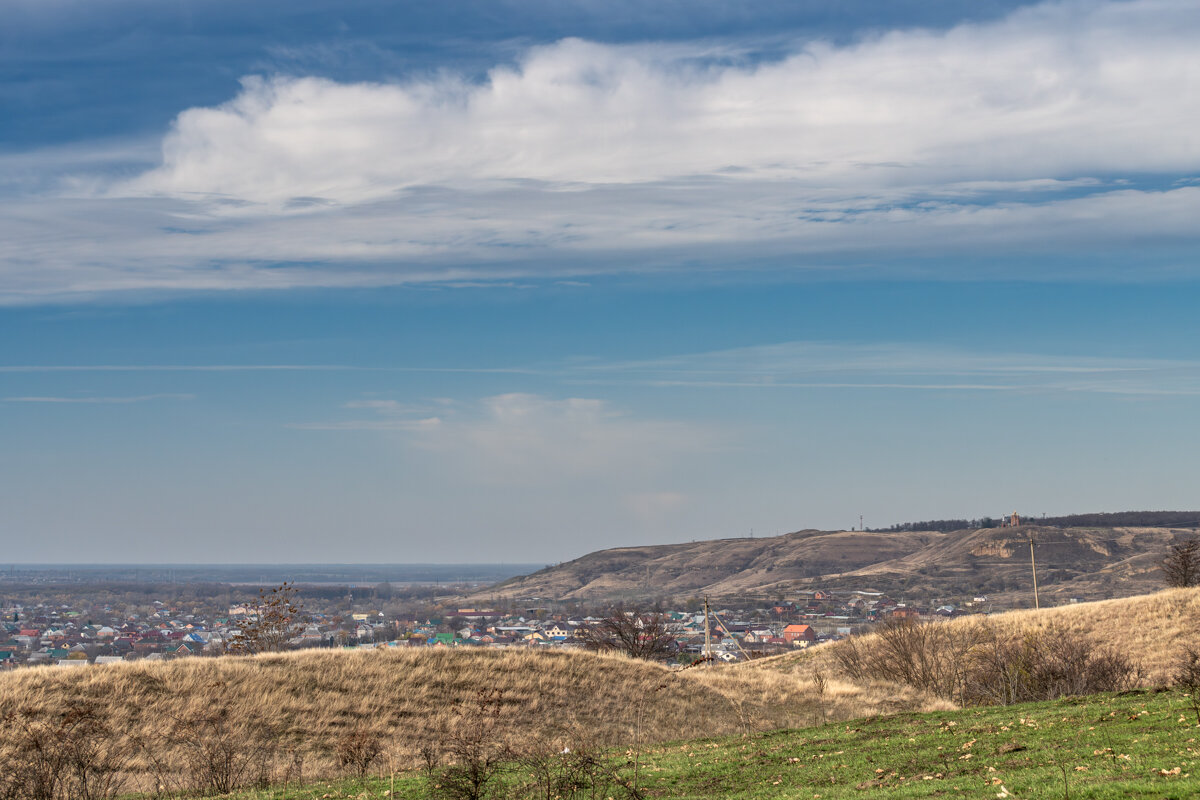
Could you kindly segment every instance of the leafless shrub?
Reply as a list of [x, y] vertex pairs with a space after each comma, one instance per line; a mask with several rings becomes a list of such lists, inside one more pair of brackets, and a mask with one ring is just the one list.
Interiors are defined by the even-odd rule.
[[183, 753], [183, 769], [193, 789], [222, 794], [250, 785], [266, 786], [270, 781], [277, 742], [275, 732], [266, 721], [239, 719], [228, 705], [223, 704], [208, 712], [175, 718], [169, 739]]
[[52, 721], [42, 718], [32, 711], [24, 710], [7, 715], [4, 726], [17, 734], [6, 754], [9, 765], [5, 772], [12, 776], [11, 781], [7, 781], [5, 787], [7, 795], [20, 800], [53, 800], [57, 795], [64, 771], [63, 766], [64, 756], [57, 744], [55, 727]]
[[861, 637], [854, 637], [838, 644], [833, 651], [833, 658], [844, 673], [854, 680], [879, 679], [900, 682], [943, 698], [954, 699], [961, 695], [965, 657], [977, 642], [977, 632], [971, 629], [955, 628], [941, 624], [917, 622], [909, 619], [890, 619], [879, 624], [868, 648]]
[[86, 702], [70, 702], [59, 714], [45, 715], [27, 709], [11, 714], [5, 720], [5, 725], [18, 733], [14, 743], [7, 748], [8, 768], [0, 785], [0, 797], [22, 800], [53, 800], [58, 797], [85, 800], [95, 800], [117, 796], [123, 788], [131, 748], [106, 721], [95, 704]]
[[1098, 646], [1088, 637], [1057, 628], [1015, 636], [1004, 636], [991, 627], [983, 629], [988, 636], [969, 654], [963, 700], [967, 704], [1008, 704], [1129, 689], [1139, 681], [1140, 670], [1130, 659], [1110, 646]]
[[842, 640], [832, 647], [829, 652], [832, 659], [842, 674], [854, 681], [864, 681], [870, 678], [873, 671], [867, 648], [864, 644], [864, 636], [858, 635]]
[[521, 769], [524, 781], [508, 788], [509, 796], [545, 800], [573, 799], [604, 800], [620, 796], [633, 800], [641, 800], [644, 796], [630, 772], [634, 767], [636, 756], [633, 750], [619, 750], [604, 746], [583, 726], [571, 724], [554, 737], [538, 736], [509, 748], [508, 758]]
[[58, 744], [56, 725], [49, 719], [45, 719], [30, 710], [17, 715], [15, 721], [20, 733], [16, 748], [22, 785], [18, 790], [18, 796], [32, 800], [53, 800], [58, 794], [65, 772], [65, 754]]
[[57, 736], [64, 769], [62, 779], [64, 794], [68, 797], [80, 800], [94, 800], [113, 797], [121, 793], [125, 784], [125, 774], [132, 749], [111, 726], [94, 704], [80, 703], [70, 705], [58, 725]]
[[423, 771], [431, 784], [438, 769], [441, 765], [443, 752], [440, 742], [432, 739], [426, 739], [417, 745], [417, 754]]
[[1187, 646], [1179, 658], [1172, 680], [1173, 685], [1184, 692], [1197, 718], [1197, 725], [1200, 726], [1200, 647], [1194, 646]]
[[869, 644], [854, 638], [838, 644], [831, 653], [839, 668], [854, 680], [873, 679], [898, 682], [965, 705], [1005, 704], [1128, 689], [1136, 683], [1141, 674], [1138, 666], [1113, 647], [1099, 646], [1082, 634], [1058, 628], [1010, 635], [987, 623], [965, 626], [898, 620], [881, 624]]
[[343, 735], [338, 741], [336, 747], [336, 755], [340, 765], [349, 770], [360, 779], [366, 776], [371, 766], [382, 752], [382, 741], [378, 734], [363, 728], [357, 728]]
[[442, 796], [456, 800], [481, 800], [493, 793], [505, 753], [498, 722], [503, 705], [503, 691], [480, 689], [474, 701], [462, 708], [450, 722], [446, 733], [445, 750], [452, 762], [440, 770], [435, 787]]
[[512, 788], [512, 794], [542, 800], [555, 800], [564, 796], [573, 797], [595, 781], [589, 781], [584, 769], [586, 763], [583, 758], [584, 752], [577, 744], [575, 748], [556, 742], [538, 738], [511, 747], [507, 757], [520, 766], [526, 778], [525, 782]]

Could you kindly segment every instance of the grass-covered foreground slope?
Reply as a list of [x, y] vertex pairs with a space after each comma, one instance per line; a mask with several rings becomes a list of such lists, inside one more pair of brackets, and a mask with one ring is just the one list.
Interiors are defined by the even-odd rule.
[[[692, 740], [653, 747], [641, 752], [637, 788], [648, 798], [797, 798], [831, 800], [842, 798], [1092, 798], [1097, 799], [1138, 798], [1194, 798], [1200, 796], [1200, 728], [1189, 700], [1178, 691], [1151, 690], [1033, 704], [868, 718], [796, 730], [785, 730], [740, 737]], [[432, 784], [418, 772], [361, 780], [237, 794], [237, 799], [386, 797], [430, 798]], [[532, 796], [534, 778], [528, 770], [510, 764], [495, 787], [498, 797]], [[632, 750], [615, 753], [624, 780], [632, 780]], [[561, 798], [592, 796], [587, 789]], [[629, 796], [618, 789], [599, 796]]]
[[[53, 725], [74, 709], [90, 708], [117, 742], [130, 753], [125, 766], [129, 789], [145, 789], [163, 781], [154, 769], [166, 770], [170, 782], [193, 787], [195, 759], [188, 753], [187, 740], [222, 738], [245, 750], [269, 740], [275, 757], [268, 769], [273, 781], [284, 779], [291, 758], [302, 756], [306, 777], [343, 774], [337, 751], [347, 736], [362, 735], [376, 739], [395, 764], [416, 764], [422, 745], [440, 740], [445, 722], [470, 705], [480, 689], [499, 692], [500, 727], [507, 741], [547, 741], [571, 730], [586, 730], [593, 743], [620, 745], [638, 734], [643, 742], [682, 739], [702, 729], [711, 735], [806, 725], [816, 722], [940, 706], [914, 690], [832, 681], [824, 698], [818, 698], [806, 678], [781, 672], [728, 669], [672, 670], [660, 664], [582, 652], [550, 652], [529, 650], [396, 648], [371, 651], [314, 651], [253, 657], [194, 658], [165, 663], [138, 662], [73, 670], [31, 668], [0, 675], [0, 721], [12, 715]], [[20, 724], [0, 724], [0, 761], [29, 743]]]
[[[373, 768], [386, 761], [398, 769], [418, 763], [423, 747], [443, 740], [445, 727], [471, 705], [480, 690], [499, 690], [499, 732], [506, 741], [550, 747], [567, 745], [582, 731], [593, 748], [767, 731], [899, 713], [952, 708], [950, 699], [879, 678], [848, 680], [831, 655], [840, 644], [734, 666], [673, 670], [661, 665], [580, 652], [474, 649], [406, 649], [306, 652], [248, 658], [189, 659], [167, 663], [135, 663], [70, 670], [27, 668], [0, 676], [0, 764], [28, 761], [29, 730], [50, 731], [81, 709], [91, 713], [121, 753], [125, 790], [138, 791], [165, 784], [184, 790], [201, 789], [193, 743], [218, 738], [240, 752], [271, 746], [261, 772], [274, 783], [347, 774], [338, 751], [350, 740], [366, 737], [383, 750]], [[1185, 646], [1200, 644], [1200, 589], [1186, 589], [1128, 599], [993, 616], [988, 623], [1004, 631], [1068, 631], [1127, 653], [1144, 667], [1139, 685], [1165, 685]], [[982, 623], [970, 618], [935, 624], [958, 628]], [[878, 634], [867, 634], [861, 644], [870, 649]]]

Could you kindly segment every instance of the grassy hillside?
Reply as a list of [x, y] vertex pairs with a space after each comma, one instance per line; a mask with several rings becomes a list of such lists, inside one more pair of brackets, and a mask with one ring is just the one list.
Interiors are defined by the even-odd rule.
[[[143, 743], [129, 763], [136, 787], [153, 784], [155, 760], [181, 784], [189, 767], [188, 739], [194, 735], [248, 745], [268, 739], [278, 744], [271, 771], [282, 775], [288, 759], [301, 758], [306, 776], [337, 774], [337, 749], [350, 734], [376, 738], [396, 764], [415, 764], [422, 744], [438, 738], [455, 712], [470, 706], [480, 689], [500, 691], [504, 736], [515, 741], [549, 740], [583, 730], [598, 745], [628, 742], [638, 730], [643, 741], [675, 740], [701, 729], [716, 734], [812, 724], [823, 716], [809, 685], [787, 673], [756, 673], [722, 669], [673, 671], [661, 665], [590, 653], [483, 649], [427, 650], [385, 649], [373, 651], [317, 651], [246, 658], [190, 659], [165, 663], [133, 663], [80, 669], [33, 668], [0, 675], [0, 719], [15, 711], [33, 720], [55, 720], [68, 708], [89, 708], [127, 743]], [[870, 686], [832, 685], [824, 714], [841, 719], [918, 708], [946, 707], [912, 692], [881, 692]], [[0, 727], [0, 750], [17, 743], [20, 726]]]
[[1150, 592], [1162, 585], [1157, 567], [1168, 545], [1191, 531], [1151, 528], [1058, 528], [1030, 525], [1017, 528], [991, 528], [950, 532], [922, 531], [802, 531], [777, 537], [714, 540], [684, 544], [603, 550], [493, 586], [467, 599], [482, 603], [497, 598], [603, 599], [661, 597], [774, 595], [813, 588], [912, 591], [936, 595], [989, 594], [1003, 599], [1005, 592], [1027, 593], [1031, 588], [1028, 541], [1031, 536], [1036, 543], [1040, 581], [1046, 597], [1093, 599]]
[[[1200, 795], [1200, 727], [1187, 700], [1175, 692], [1146, 691], [1016, 706], [857, 719], [852, 722], [737, 737], [696, 739], [649, 748], [638, 757], [637, 788], [647, 797], [693, 799], [718, 797], [744, 800], [898, 798], [1067, 798], [1097, 800], [1144, 798], [1182, 800]], [[323, 797], [328, 798], [431, 797], [430, 782], [417, 773], [386, 774], [382, 778], [301, 786], [289, 791], [249, 792], [237, 795], [238, 800], [256, 800]], [[527, 764], [504, 763], [494, 786], [498, 797], [546, 797], [545, 784]], [[600, 786], [584, 785], [573, 792], [560, 789], [548, 795], [562, 799], [629, 796], [613, 781], [600, 777]], [[634, 780], [631, 752], [606, 753], [622, 780]]]
[[[54, 726], [68, 710], [90, 709], [128, 756], [129, 789], [194, 784], [195, 740], [224, 743], [241, 753], [271, 743], [271, 752], [262, 751], [263, 767], [276, 781], [345, 775], [338, 751], [352, 737], [366, 737], [383, 747], [373, 769], [409, 767], [418, 762], [423, 744], [444, 739], [446, 731], [482, 690], [499, 690], [496, 737], [522, 745], [533, 743], [556, 752], [563, 747], [628, 747], [632, 741], [650, 744], [702, 736], [743, 735], [914, 711], [948, 710], [952, 703], [891, 682], [855, 682], [838, 675], [832, 652], [840, 644], [734, 666], [675, 670], [654, 664], [586, 653], [488, 649], [317, 651], [249, 658], [189, 659], [165, 663], [136, 663], [78, 669], [33, 668], [0, 674], [0, 762], [21, 763], [14, 751], [25, 724]], [[1074, 631], [1114, 645], [1144, 662], [1143, 685], [1161, 684], [1185, 644], [1200, 642], [1200, 588], [1105, 602], [997, 615], [989, 623], [1010, 631], [1049, 629]], [[688, 796], [703, 796], [699, 787], [708, 779], [725, 794], [727, 777], [680, 778]], [[680, 758], [663, 749], [664, 763], [662, 770], [682, 769]], [[935, 624], [951, 629], [979, 623], [970, 618]], [[823, 746], [810, 734], [796, 734], [804, 747]], [[826, 726], [822, 738], [841, 737], [840, 729]], [[828, 677], [821, 693], [813, 676], [819, 671]], [[721, 744], [726, 757], [743, 745]], [[897, 773], [910, 777], [918, 768], [911, 764]], [[854, 724], [860, 731], [893, 730]], [[787, 774], [800, 775], [794, 761]]]
[[477, 596], [480, 600], [491, 596], [530, 597], [573, 599], [631, 597], [658, 595], [690, 595], [702, 590], [716, 596], [747, 591], [767, 591], [822, 574], [862, 568], [883, 559], [897, 558], [940, 540], [945, 534], [924, 532], [884, 533], [806, 530], [775, 537], [710, 540], [683, 544], [619, 548], [604, 550], [497, 585]]

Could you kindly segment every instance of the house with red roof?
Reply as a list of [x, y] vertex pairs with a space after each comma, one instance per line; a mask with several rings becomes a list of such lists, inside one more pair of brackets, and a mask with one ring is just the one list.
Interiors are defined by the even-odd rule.
[[783, 629], [783, 637], [786, 643], [795, 646], [804, 646], [816, 642], [817, 638], [816, 633], [810, 625], [804, 624], [790, 624]]

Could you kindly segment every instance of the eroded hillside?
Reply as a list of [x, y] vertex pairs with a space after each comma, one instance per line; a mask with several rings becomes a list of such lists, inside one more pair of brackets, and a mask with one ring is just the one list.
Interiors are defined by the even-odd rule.
[[928, 592], [935, 595], [1028, 593], [1032, 587], [1029, 563], [1029, 539], [1034, 541], [1041, 587], [1046, 596], [1088, 600], [1150, 592], [1162, 586], [1157, 566], [1168, 545], [1195, 530], [1153, 528], [1058, 528], [1027, 525], [1014, 528], [992, 528], [944, 532], [801, 531], [776, 537], [713, 540], [681, 544], [603, 550], [490, 587], [468, 599], [481, 603], [496, 599], [599, 600], [699, 596], [774, 596], [817, 588]]

